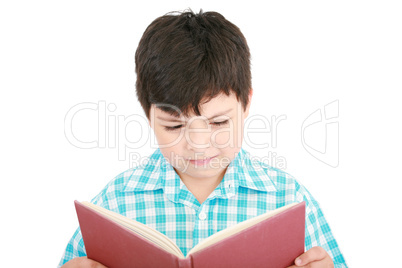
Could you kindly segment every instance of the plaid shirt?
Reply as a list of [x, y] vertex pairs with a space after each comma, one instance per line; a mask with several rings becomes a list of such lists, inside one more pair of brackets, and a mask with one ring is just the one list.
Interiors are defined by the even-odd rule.
[[[107, 185], [91, 202], [152, 227], [172, 239], [186, 256], [190, 249], [211, 235], [233, 225], [291, 203], [306, 201], [305, 249], [307, 250], [314, 246], [322, 246], [332, 258], [336, 267], [347, 267], [342, 255], [320, 208], [317, 202], [306, 189], [287, 173], [259, 162], [251, 160], [249, 155], [243, 148], [230, 164], [221, 182], [201, 205], [193, 194], [189, 191], [173, 168], [166, 160], [158, 148], [151, 156], [146, 164], [128, 170], [120, 174]], [[60, 262], [59, 266], [75, 257], [86, 256], [85, 247], [79, 227], [71, 239]]]

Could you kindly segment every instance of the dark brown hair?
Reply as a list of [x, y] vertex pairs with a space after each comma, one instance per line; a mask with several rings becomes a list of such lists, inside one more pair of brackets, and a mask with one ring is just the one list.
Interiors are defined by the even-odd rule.
[[[246, 40], [238, 27], [227, 20], [220, 14], [216, 12], [200, 12], [196, 14], [191, 11], [169, 13], [154, 20], [146, 29], [139, 43], [135, 56], [137, 80], [136, 85], [137, 97], [142, 106], [147, 117], [149, 118], [151, 105], [155, 104], [161, 109], [175, 116], [179, 116], [177, 109], [187, 117], [191, 111], [200, 117], [200, 102], [204, 100], [208, 101], [222, 92], [228, 95], [233, 91], [245, 110], [248, 103], [251, 86], [250, 57], [249, 49]], [[171, 106], [176, 107], [175, 111]]]

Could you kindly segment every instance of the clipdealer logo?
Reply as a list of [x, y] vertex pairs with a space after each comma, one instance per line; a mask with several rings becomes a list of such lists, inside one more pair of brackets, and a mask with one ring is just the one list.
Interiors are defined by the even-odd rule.
[[329, 103], [323, 107], [314, 111], [303, 121], [301, 129], [301, 141], [303, 146], [308, 153], [318, 160], [329, 166], [335, 168], [339, 166], [339, 100], [336, 100]]
[[[70, 144], [78, 148], [85, 149], [103, 148], [113, 149], [117, 149], [118, 157], [118, 161], [126, 161], [127, 155], [131, 166], [148, 161], [140, 156], [137, 149], [141, 148], [149, 143], [150, 147], [155, 149], [168, 145], [159, 145], [156, 140], [155, 136], [152, 132], [149, 120], [144, 116], [138, 114], [124, 115], [116, 113], [117, 107], [113, 102], [108, 104], [103, 100], [96, 102], [83, 102], [72, 106], [67, 112], [64, 119], [64, 133], [67, 140]], [[243, 139], [243, 143], [249, 147], [255, 149], [262, 149], [269, 154], [261, 157], [260, 161], [279, 168], [286, 169], [286, 158], [276, 153], [268, 150], [277, 148], [278, 132], [279, 126], [287, 119], [287, 115], [273, 115], [269, 118], [263, 115], [251, 115], [246, 118], [242, 118], [238, 113], [237, 120], [244, 120]], [[222, 148], [229, 146], [235, 146], [232, 139], [236, 136], [240, 138], [239, 134], [235, 135], [234, 131], [241, 131], [241, 128], [234, 129], [234, 122], [230, 122], [229, 127], [220, 128], [211, 132], [211, 141], [214, 145], [214, 138], [220, 133], [228, 133], [230, 138], [228, 142], [224, 144], [218, 144], [217, 148]], [[209, 133], [210, 129], [200, 128], [192, 128], [185, 131], [183, 127], [183, 135], [179, 135], [169, 146], [173, 146], [183, 139], [192, 144], [191, 137], [186, 133], [196, 131]], [[241, 114], [241, 103], [236, 111]], [[195, 146], [202, 146], [204, 145], [193, 144]], [[167, 104], [157, 104], [160, 105], [169, 105]]]

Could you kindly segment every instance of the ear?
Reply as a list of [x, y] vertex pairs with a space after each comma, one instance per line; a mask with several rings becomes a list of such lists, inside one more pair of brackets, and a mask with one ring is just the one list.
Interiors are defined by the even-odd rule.
[[244, 117], [245, 118], [248, 116], [251, 103], [253, 94], [253, 90], [251, 87], [249, 95], [248, 104], [245, 110]]

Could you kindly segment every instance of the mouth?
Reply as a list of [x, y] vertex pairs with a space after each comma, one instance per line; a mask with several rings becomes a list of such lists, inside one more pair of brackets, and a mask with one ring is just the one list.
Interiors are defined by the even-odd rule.
[[199, 160], [193, 160], [189, 159], [189, 162], [193, 164], [198, 166], [199, 165], [204, 165], [208, 164], [211, 160], [217, 156], [219, 155], [215, 155], [215, 156]]

